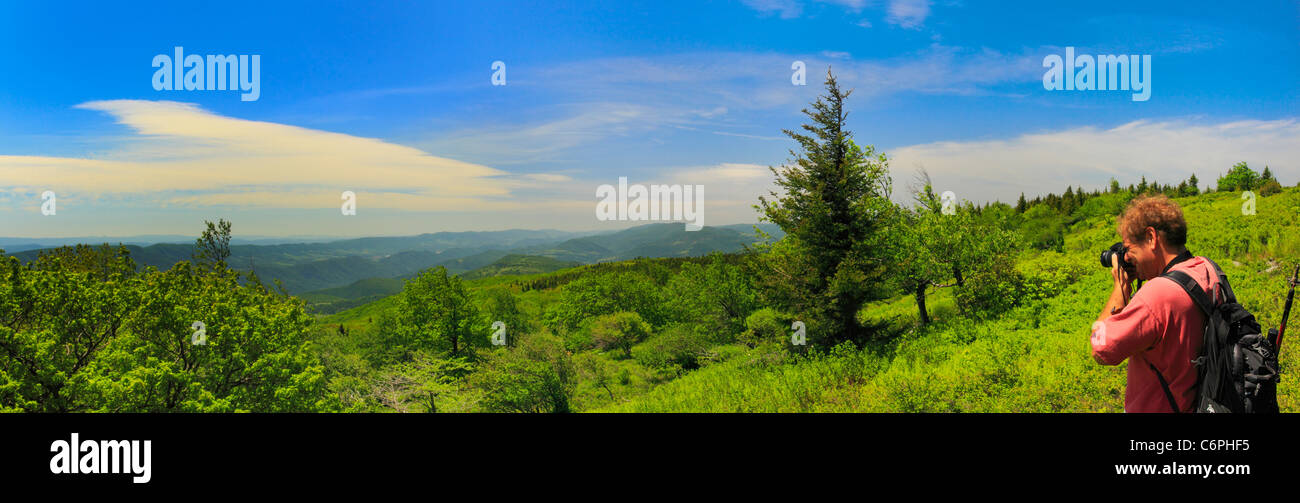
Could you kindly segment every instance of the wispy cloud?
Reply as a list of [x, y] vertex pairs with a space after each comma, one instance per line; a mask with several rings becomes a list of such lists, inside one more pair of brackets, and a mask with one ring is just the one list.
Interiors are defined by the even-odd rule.
[[350, 190], [366, 198], [370, 207], [416, 210], [451, 210], [512, 207], [510, 188], [531, 185], [546, 179], [515, 177], [495, 168], [432, 155], [418, 149], [380, 140], [268, 122], [239, 119], [211, 113], [192, 104], [163, 101], [120, 100], [87, 102], [77, 107], [106, 113], [136, 133], [119, 141], [114, 150], [96, 158], [71, 158], [36, 156], [0, 156], [0, 178], [8, 188], [47, 188], [63, 194], [93, 194], [97, 197], [131, 196], [135, 201], [181, 205], [237, 205], [244, 207], [297, 208], [326, 208], [339, 205], [341, 191]]
[[775, 14], [784, 19], [789, 19], [798, 17], [802, 12], [802, 4], [797, 0], [740, 0], [746, 5], [765, 14]]
[[[719, 135], [760, 140], [780, 139], [774, 131], [753, 131], [752, 114], [799, 110], [820, 93], [825, 70], [832, 65], [841, 85], [854, 89], [856, 103], [903, 93], [970, 95], [988, 92], [994, 87], [1013, 82], [1031, 83], [1041, 81], [1041, 50], [1005, 53], [987, 49], [968, 49], [934, 44], [918, 52], [885, 59], [854, 59], [850, 53], [830, 51], [814, 54], [711, 52], [582, 60], [527, 70], [539, 83], [531, 89], [553, 105], [536, 106], [519, 115], [536, 118], [530, 122], [478, 123], [429, 134], [429, 139], [417, 146], [436, 152], [497, 166], [544, 162], [561, 163], [572, 161], [570, 152], [613, 138], [654, 137], [653, 132], [666, 128], [707, 132]], [[791, 64], [798, 59], [806, 64], [808, 86], [791, 85]]]
[[896, 24], [904, 28], [914, 29], [919, 27], [930, 14], [931, 0], [890, 0], [887, 9], [887, 14], [886, 21], [893, 24]]
[[[1087, 127], [1025, 135], [1005, 140], [930, 143], [894, 149], [889, 155], [895, 180], [907, 179], [916, 168], [924, 167], [935, 181], [937, 190], [953, 190], [960, 199], [983, 202], [995, 200], [1014, 201], [1022, 191], [1028, 196], [1064, 190], [1066, 185], [1096, 189], [1103, 188], [1112, 176], [1126, 185], [1144, 176], [1149, 181], [1176, 183], [1195, 173], [1203, 185], [1209, 185], [1235, 163], [1244, 160], [1260, 171], [1267, 164], [1283, 183], [1294, 183], [1300, 176], [1300, 122], [1294, 119], [1267, 121], [1254, 120], [1219, 123], [1200, 123], [1189, 120], [1152, 122], [1136, 121], [1109, 129]], [[901, 201], [908, 196], [895, 191], [895, 198]]]
[[[930, 14], [931, 0], [887, 0], [884, 11], [886, 22], [905, 28], [918, 29]], [[783, 19], [793, 19], [804, 15], [804, 2], [797, 0], [741, 0], [744, 4], [758, 11], [764, 15], [776, 15]], [[849, 13], [857, 14], [865, 9], [874, 7], [882, 3], [875, 0], [814, 0], [814, 2], [839, 6]], [[862, 19], [854, 24], [864, 27], [871, 27], [870, 20]]]

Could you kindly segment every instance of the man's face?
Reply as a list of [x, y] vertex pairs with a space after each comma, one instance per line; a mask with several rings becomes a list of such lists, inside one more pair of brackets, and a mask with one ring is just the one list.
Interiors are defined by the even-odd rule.
[[1123, 237], [1123, 243], [1128, 249], [1124, 259], [1135, 267], [1139, 280], [1149, 280], [1159, 275], [1162, 264], [1158, 263], [1155, 251], [1157, 237], [1153, 228], [1146, 228], [1147, 236], [1146, 243], [1136, 243], [1127, 237]]

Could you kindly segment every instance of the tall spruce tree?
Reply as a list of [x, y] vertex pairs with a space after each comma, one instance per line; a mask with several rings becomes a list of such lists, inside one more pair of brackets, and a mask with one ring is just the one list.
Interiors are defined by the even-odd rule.
[[864, 303], [890, 294], [884, 286], [889, 247], [882, 239], [894, 212], [889, 197], [891, 186], [886, 155], [876, 154], [871, 146], [859, 147], [845, 127], [847, 113], [843, 103], [852, 91], [842, 91], [828, 68], [825, 94], [803, 111], [812, 121], [802, 126], [803, 132], [783, 131], [798, 143], [801, 151], [790, 150], [793, 160], [779, 168], [771, 168], [781, 193], [771, 192], [769, 197], [761, 197], [758, 207], [765, 220], [776, 224], [788, 234], [765, 259], [766, 273], [759, 278], [769, 299], [785, 310], [805, 319], [808, 340], [817, 345], [833, 345], [847, 340], [860, 344], [873, 335], [874, 328], [860, 326], [856, 315]]

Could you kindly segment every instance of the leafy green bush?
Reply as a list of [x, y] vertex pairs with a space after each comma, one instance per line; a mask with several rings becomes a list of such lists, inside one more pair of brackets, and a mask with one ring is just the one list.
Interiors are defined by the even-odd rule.
[[249, 411], [275, 412], [338, 410], [337, 396], [329, 394], [320, 359], [309, 350], [308, 330], [312, 322], [298, 299], [272, 292], [254, 280], [241, 285], [239, 275], [217, 260], [204, 266], [182, 261], [166, 271], [136, 271], [126, 248], [66, 248], [43, 256], [25, 268], [12, 256], [0, 262], [0, 409], [48, 412], [226, 412]]
[[1010, 261], [998, 261], [985, 268], [971, 272], [965, 279], [965, 284], [957, 289], [955, 295], [959, 305], [968, 316], [979, 318], [987, 318], [995, 316], [1009, 309], [1017, 304], [1022, 286], [1024, 280]]
[[655, 327], [663, 326], [668, 319], [668, 312], [660, 296], [658, 287], [648, 277], [635, 273], [615, 274], [611, 273], [584, 277], [571, 282], [562, 287], [559, 300], [546, 312], [547, 324], [558, 331], [574, 329], [596, 317], [620, 312], [635, 312], [643, 320]]
[[534, 413], [551, 412], [571, 412], [571, 401], [578, 378], [577, 369], [569, 353], [564, 350], [562, 342], [557, 337], [540, 334], [531, 334], [520, 338], [516, 347], [498, 349], [487, 353], [479, 369], [468, 378], [471, 386], [482, 391], [483, 396], [481, 404], [487, 412], [530, 412]]
[[1088, 272], [1086, 265], [1075, 258], [1061, 253], [1047, 251], [1029, 255], [1015, 266], [1021, 277], [1020, 286], [1017, 293], [1019, 303], [1043, 300], [1055, 296]]
[[1021, 229], [1022, 241], [1032, 248], [1061, 251], [1064, 245], [1065, 217], [1061, 215], [1044, 203], [1034, 206], [1025, 212]]
[[588, 328], [593, 341], [597, 348], [603, 350], [620, 349], [626, 358], [632, 358], [632, 347], [650, 336], [653, 328], [647, 323], [643, 321], [640, 315], [634, 312], [620, 312], [598, 317], [590, 321]]
[[1269, 179], [1261, 184], [1259, 188], [1259, 196], [1267, 196], [1277, 194], [1282, 192], [1283, 188], [1276, 179]]
[[743, 321], [758, 305], [757, 295], [740, 266], [728, 262], [725, 256], [715, 253], [708, 264], [684, 263], [680, 271], [668, 281], [668, 302], [676, 320], [706, 325], [717, 342], [727, 342], [744, 329]]
[[788, 344], [791, 333], [791, 316], [781, 313], [772, 308], [762, 308], [749, 315], [745, 320], [746, 329], [737, 339], [751, 347], [756, 347], [762, 345], [770, 345], [783, 346]]
[[685, 370], [693, 370], [700, 366], [697, 359], [704, 355], [709, 346], [706, 333], [700, 328], [690, 325], [677, 324], [669, 327], [633, 348], [631, 354], [636, 361], [649, 368], [661, 368], [676, 367]]

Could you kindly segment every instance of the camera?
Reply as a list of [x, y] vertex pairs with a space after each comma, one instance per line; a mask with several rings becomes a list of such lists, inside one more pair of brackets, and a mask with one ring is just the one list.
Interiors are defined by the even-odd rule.
[[1101, 252], [1100, 259], [1101, 265], [1106, 268], [1112, 268], [1112, 256], [1118, 256], [1118, 262], [1120, 267], [1126, 271], [1131, 277], [1136, 275], [1136, 270], [1134, 265], [1128, 262], [1124, 259], [1129, 247], [1125, 247], [1122, 242], [1114, 244], [1108, 249]]

